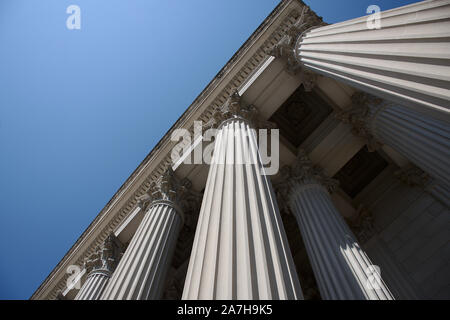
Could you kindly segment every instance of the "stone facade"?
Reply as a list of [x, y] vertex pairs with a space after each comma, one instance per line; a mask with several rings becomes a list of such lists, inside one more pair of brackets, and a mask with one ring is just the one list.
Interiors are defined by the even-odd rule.
[[[368, 29], [366, 16], [328, 26], [300, 0], [283, 0], [211, 82], [127, 180], [33, 295], [31, 299], [310, 299], [450, 299], [450, 171], [450, 78], [450, 42], [450, 1], [442, 0], [422, 2], [381, 13], [381, 29]], [[257, 129], [267, 129], [276, 138], [275, 128], [279, 129], [279, 145], [268, 150], [278, 158], [280, 170], [274, 175], [264, 175], [267, 168]], [[216, 129], [216, 137], [210, 145], [206, 138], [179, 142], [170, 138], [177, 128], [193, 134], [195, 121], [202, 121], [204, 129]], [[213, 163], [192, 164], [183, 160], [196, 156], [196, 150], [210, 147]], [[82, 266], [78, 282], [67, 286], [68, 266]], [[180, 161], [172, 161], [173, 153], [181, 155]]]

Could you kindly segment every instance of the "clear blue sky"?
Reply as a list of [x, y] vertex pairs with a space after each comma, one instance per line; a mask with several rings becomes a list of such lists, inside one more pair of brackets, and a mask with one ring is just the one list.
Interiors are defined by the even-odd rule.
[[[122, 184], [188, 106], [277, 4], [278, 0], [112, 0], [0, 0], [0, 299], [28, 299], [53, 268]], [[364, 15], [369, 4], [377, 4], [384, 10], [418, 1], [358, 0], [305, 0], [328, 24]], [[81, 7], [81, 30], [67, 30], [66, 25], [66, 9], [71, 3]]]

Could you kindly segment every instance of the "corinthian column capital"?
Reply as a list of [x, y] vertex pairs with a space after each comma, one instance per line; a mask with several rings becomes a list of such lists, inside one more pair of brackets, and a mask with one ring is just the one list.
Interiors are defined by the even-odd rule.
[[111, 233], [104, 242], [102, 246], [97, 247], [95, 251], [86, 259], [84, 265], [88, 276], [94, 272], [99, 273], [103, 273], [109, 277], [115, 269], [121, 257], [123, 250], [123, 246], [117, 238]]
[[256, 108], [252, 105], [244, 106], [242, 99], [238, 92], [234, 91], [225, 103], [224, 105], [216, 109], [213, 115], [216, 123], [219, 127], [226, 121], [230, 119], [241, 118], [246, 120], [253, 124], [257, 121], [258, 116], [258, 112]]
[[192, 184], [190, 180], [186, 178], [180, 179], [176, 177], [172, 169], [169, 167], [157, 180], [152, 183], [148, 192], [142, 196], [138, 198], [138, 205], [144, 210], [156, 204], [164, 203], [173, 207], [182, 217], [184, 222], [184, 213], [190, 211], [194, 211], [198, 209], [201, 203], [202, 195], [196, 192], [192, 189]]
[[298, 182], [302, 186], [307, 186], [312, 185], [319, 184], [327, 189], [331, 194], [338, 185], [338, 181], [327, 176], [324, 172], [322, 168], [316, 165], [311, 161], [307, 155], [304, 150], [300, 150], [298, 154], [296, 162], [291, 166], [287, 166], [283, 167], [280, 171], [284, 181], [280, 184], [286, 188], [292, 188], [292, 182]]
[[247, 122], [254, 128], [265, 128], [272, 129], [276, 127], [274, 123], [260, 119], [258, 110], [253, 104], [245, 105], [242, 99], [237, 90], [235, 90], [228, 99], [221, 107], [217, 107], [213, 114], [213, 119], [205, 126], [212, 126], [216, 127], [221, 128], [227, 121], [232, 120], [240, 119]]
[[351, 107], [345, 110], [338, 111], [335, 115], [337, 119], [341, 120], [341, 121], [352, 125], [352, 132], [354, 135], [365, 139], [369, 152], [377, 151], [382, 145], [374, 135], [373, 124], [379, 113], [388, 107], [389, 103], [382, 99], [372, 95], [362, 92], [357, 92], [351, 96], [352, 102]]
[[316, 76], [314, 73], [303, 68], [302, 65], [297, 58], [296, 48], [298, 47], [298, 43], [305, 32], [321, 26], [325, 25], [320, 17], [316, 16], [310, 9], [308, 6], [304, 5], [302, 10], [294, 24], [285, 31], [285, 36], [273, 47], [267, 51], [268, 54], [282, 60], [285, 64], [286, 71], [291, 74], [300, 76], [302, 78], [302, 82], [306, 91], [310, 91], [315, 84]]
[[290, 214], [292, 213], [290, 202], [291, 194], [295, 192], [294, 189], [314, 187], [320, 186], [326, 189], [329, 193], [333, 192], [339, 183], [337, 180], [331, 178], [324, 173], [323, 169], [312, 162], [307, 155], [304, 150], [300, 150], [298, 154], [296, 162], [291, 166], [286, 165], [280, 169], [280, 182], [275, 185], [274, 187], [281, 211]]
[[74, 299], [77, 300], [97, 300], [99, 298], [122, 257], [123, 249], [122, 243], [112, 234], [110, 234], [101, 246], [96, 248], [96, 249], [85, 261], [84, 266], [86, 270], [87, 276], [86, 280], [82, 287]]

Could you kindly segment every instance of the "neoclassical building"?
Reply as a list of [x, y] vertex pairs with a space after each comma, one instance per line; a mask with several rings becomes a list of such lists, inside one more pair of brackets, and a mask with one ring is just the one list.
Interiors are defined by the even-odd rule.
[[[329, 25], [299, 0], [283, 0], [220, 71], [125, 182], [31, 297], [35, 299], [372, 299], [450, 299], [450, 112], [450, 0], [425, 1], [383, 12], [379, 16], [364, 17]], [[262, 132], [268, 132], [268, 148], [263, 148]], [[207, 163], [203, 160], [206, 150], [212, 151], [212, 161]], [[202, 134], [196, 133], [195, 123], [201, 123]], [[207, 139], [206, 131], [216, 132], [214, 138]], [[174, 140], [181, 128], [184, 135]]]

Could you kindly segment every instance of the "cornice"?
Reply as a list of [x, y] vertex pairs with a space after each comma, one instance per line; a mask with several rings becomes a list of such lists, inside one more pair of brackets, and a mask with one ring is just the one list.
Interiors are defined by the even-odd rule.
[[207, 123], [211, 118], [215, 109], [224, 104], [230, 95], [246, 81], [267, 57], [266, 51], [278, 43], [300, 15], [303, 2], [298, 0], [282, 0], [280, 3], [233, 56], [156, 145], [114, 195], [34, 293], [30, 299], [55, 299], [59, 290], [63, 290], [68, 276], [65, 271], [69, 265], [82, 265], [84, 261], [130, 213], [138, 203], [138, 199], [148, 191], [152, 183], [156, 181], [171, 164], [170, 152], [174, 145], [170, 138], [172, 131], [177, 128], [191, 129], [195, 120]]

